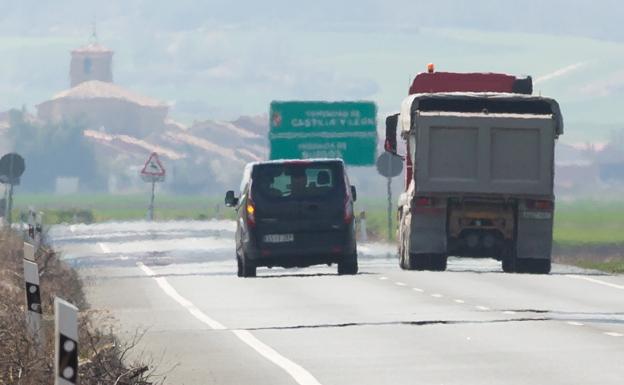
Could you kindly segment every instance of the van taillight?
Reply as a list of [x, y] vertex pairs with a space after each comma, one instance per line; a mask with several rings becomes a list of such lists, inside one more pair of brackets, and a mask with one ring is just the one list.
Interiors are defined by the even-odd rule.
[[554, 207], [554, 205], [552, 201], [548, 200], [527, 200], [526, 203], [526, 207], [529, 209], [533, 210], [548, 211], [552, 211]]
[[353, 208], [351, 204], [349, 195], [345, 193], [344, 206], [344, 215], [343, 219], [345, 224], [350, 224], [353, 219]]
[[247, 224], [250, 226], [255, 226], [256, 222], [255, 217], [255, 207], [254, 202], [249, 199], [248, 200], [246, 206], [246, 210]]
[[414, 202], [416, 207], [429, 207], [433, 206], [434, 202], [433, 203], [433, 198], [429, 197], [417, 197]]

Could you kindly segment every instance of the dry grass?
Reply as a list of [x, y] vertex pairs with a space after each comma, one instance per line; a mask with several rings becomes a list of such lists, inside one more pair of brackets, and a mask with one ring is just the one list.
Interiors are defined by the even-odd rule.
[[140, 340], [141, 334], [137, 333], [133, 339], [126, 343], [121, 343], [110, 330], [104, 327], [112, 322], [105, 312], [90, 310], [84, 296], [81, 282], [76, 272], [60, 261], [52, 249], [42, 247], [37, 254], [37, 262], [39, 266], [42, 298], [43, 318], [42, 329], [44, 340], [43, 344], [38, 343], [28, 331], [25, 323], [25, 297], [23, 276], [22, 247], [22, 240], [14, 234], [2, 230], [0, 239], [0, 384], [31, 385], [54, 384], [53, 351], [53, 334], [54, 330], [53, 305], [54, 296], [59, 296], [76, 305], [81, 310], [79, 320], [79, 376], [81, 385], [111, 384], [126, 385], [146, 385], [164, 382], [165, 376], [155, 372], [156, 365], [150, 362], [130, 362], [128, 355]]

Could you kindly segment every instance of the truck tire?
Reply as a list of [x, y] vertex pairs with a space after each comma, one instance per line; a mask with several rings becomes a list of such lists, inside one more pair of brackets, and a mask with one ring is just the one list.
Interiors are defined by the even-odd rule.
[[430, 256], [430, 263], [429, 270], [436, 271], [445, 271], [447, 267], [447, 257], [448, 256], [444, 255], [435, 254]]
[[241, 259], [242, 261], [242, 277], [256, 277], [256, 266], [248, 259], [243, 255]]
[[505, 273], [513, 273], [517, 272], [518, 263], [517, 258], [515, 252], [515, 243], [508, 243], [505, 247], [502, 257], [502, 268]]
[[407, 262], [406, 267], [407, 265], [407, 270], [417, 270], [421, 271], [426, 270], [430, 267], [430, 262], [431, 258], [430, 254], [420, 254], [410, 253]]
[[536, 274], [550, 274], [552, 264], [550, 259], [518, 259], [517, 272], [523, 273]]
[[401, 252], [399, 255], [399, 267], [404, 270], [407, 270], [407, 265], [405, 261], [405, 257], [402, 251]]
[[507, 257], [502, 259], [502, 268], [505, 273], [512, 273], [516, 272], [515, 261], [511, 257]]
[[401, 269], [405, 270], [409, 270], [409, 257], [407, 253], [407, 249], [404, 247], [399, 255], [399, 265]]
[[358, 271], [358, 267], [357, 254], [352, 254], [344, 257], [343, 260], [338, 263], [337, 271], [339, 275], [355, 275]]

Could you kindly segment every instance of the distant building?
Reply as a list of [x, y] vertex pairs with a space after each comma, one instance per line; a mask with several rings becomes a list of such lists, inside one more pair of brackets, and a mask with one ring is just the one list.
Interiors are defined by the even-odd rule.
[[92, 80], [98, 80], [104, 82], [113, 83], [112, 63], [113, 51], [95, 42], [71, 51], [70, 74], [70, 87], [74, 87], [80, 83]]
[[117, 134], [127, 134], [142, 137], [164, 129], [169, 109], [166, 103], [135, 93], [113, 83], [112, 63], [113, 51], [96, 42], [92, 42], [87, 45], [71, 51], [70, 74], [70, 89], [60, 92], [51, 99], [37, 105], [37, 115], [40, 120], [57, 123], [63, 121], [85, 121], [89, 128], [99, 130], [103, 129], [107, 132]]

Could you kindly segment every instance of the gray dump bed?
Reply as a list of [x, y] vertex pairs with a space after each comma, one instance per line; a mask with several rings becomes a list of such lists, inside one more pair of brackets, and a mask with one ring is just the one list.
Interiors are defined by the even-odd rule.
[[422, 193], [533, 195], [551, 196], [553, 192], [553, 160], [555, 140], [561, 131], [561, 122], [557, 115], [559, 107], [554, 113], [543, 113], [535, 114], [519, 111], [512, 113], [433, 111], [410, 110], [409, 129], [403, 129], [403, 136], [410, 140], [411, 155], [414, 160], [416, 191]]

